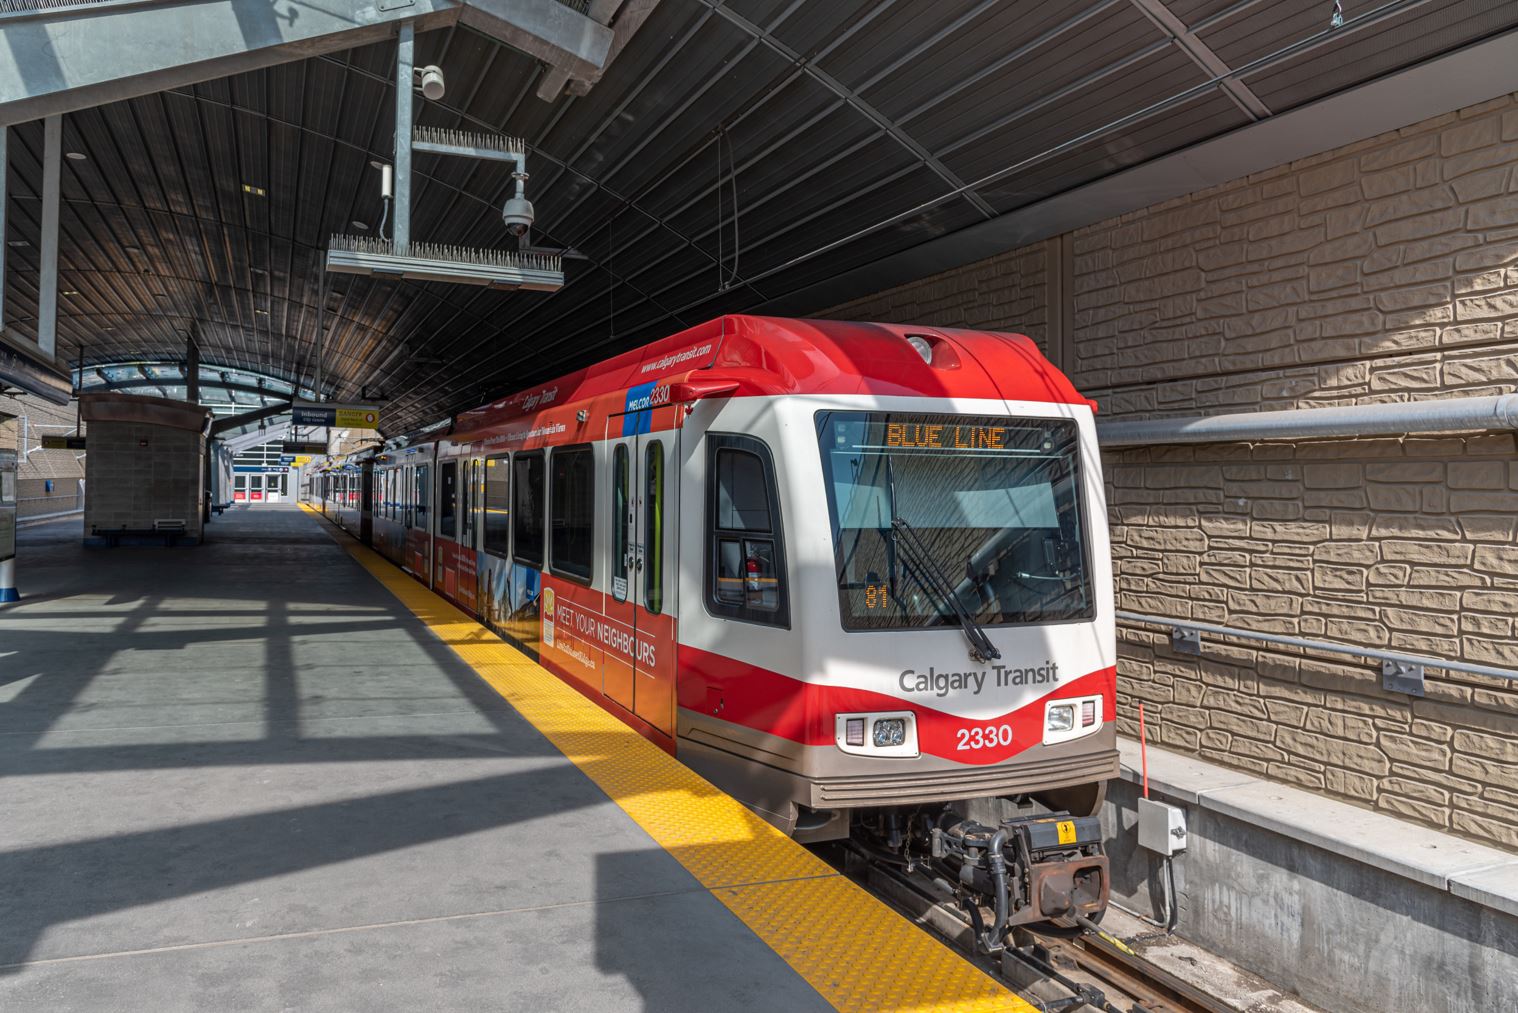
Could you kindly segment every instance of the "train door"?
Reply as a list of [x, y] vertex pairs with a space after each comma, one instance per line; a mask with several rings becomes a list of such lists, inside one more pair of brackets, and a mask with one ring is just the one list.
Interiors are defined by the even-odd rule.
[[437, 529], [433, 540], [434, 556], [434, 586], [440, 588], [445, 597], [456, 601], [458, 597], [457, 584], [461, 526], [458, 508], [461, 460], [438, 461], [437, 468]]
[[460, 589], [461, 601], [470, 611], [479, 614], [481, 576], [480, 555], [482, 551], [483, 519], [482, 515], [484, 463], [482, 459], [471, 458], [466, 461], [466, 477], [463, 500], [463, 513], [465, 532], [462, 543]]
[[360, 477], [361, 489], [360, 514], [360, 541], [368, 547], [373, 544], [374, 491], [375, 471], [373, 462], [367, 460], [361, 463]]
[[603, 693], [668, 736], [674, 735], [674, 581], [677, 540], [678, 416], [674, 407], [662, 407], [611, 418], [608, 423], [611, 536], [606, 542], [610, 577], [606, 605], [607, 618], [631, 632], [630, 652], [604, 651]]
[[432, 486], [430, 464], [422, 463], [415, 466], [415, 485], [416, 521], [418, 536], [415, 540], [420, 554], [417, 563], [416, 573], [424, 579], [429, 588], [434, 586], [432, 565], [433, 551], [433, 512], [432, 507], [434, 492]]

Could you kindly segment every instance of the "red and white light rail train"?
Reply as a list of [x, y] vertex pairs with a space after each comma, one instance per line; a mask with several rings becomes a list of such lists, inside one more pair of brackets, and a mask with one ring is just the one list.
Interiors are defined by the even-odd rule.
[[[1118, 763], [1114, 731], [1115, 641], [1111, 566], [1093, 408], [1024, 336], [952, 329], [728, 315], [458, 416], [446, 431], [395, 441], [306, 475], [307, 491], [333, 519], [786, 832], [804, 841], [867, 837], [872, 848], [950, 872], [1006, 924], [1102, 911], [1108, 886], [1095, 812]], [[1036, 799], [1047, 813], [985, 827], [960, 818], [949, 804], [984, 796]]]

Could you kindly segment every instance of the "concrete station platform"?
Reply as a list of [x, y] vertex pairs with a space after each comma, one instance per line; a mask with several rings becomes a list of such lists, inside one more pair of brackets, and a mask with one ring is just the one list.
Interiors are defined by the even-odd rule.
[[214, 521], [201, 548], [84, 550], [77, 519], [23, 528], [18, 562], [23, 601], [0, 612], [0, 1009], [366, 1009], [399, 1007], [546, 1010], [1030, 1009], [1025, 1004], [405, 576], [292, 505], [235, 510]]

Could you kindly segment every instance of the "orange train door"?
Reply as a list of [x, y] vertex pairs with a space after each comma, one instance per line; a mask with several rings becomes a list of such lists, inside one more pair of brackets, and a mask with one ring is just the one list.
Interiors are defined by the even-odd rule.
[[605, 609], [608, 620], [630, 633], [627, 650], [606, 649], [603, 654], [603, 693], [666, 735], [674, 735], [674, 596], [677, 537], [678, 416], [675, 408], [666, 406], [612, 417], [608, 422], [611, 537], [606, 540], [609, 576]]

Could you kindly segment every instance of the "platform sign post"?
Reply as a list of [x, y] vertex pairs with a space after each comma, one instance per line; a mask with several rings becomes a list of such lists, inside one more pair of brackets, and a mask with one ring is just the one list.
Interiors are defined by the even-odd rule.
[[20, 598], [15, 575], [15, 559], [17, 515], [17, 454], [14, 450], [0, 449], [0, 603], [13, 602]]

